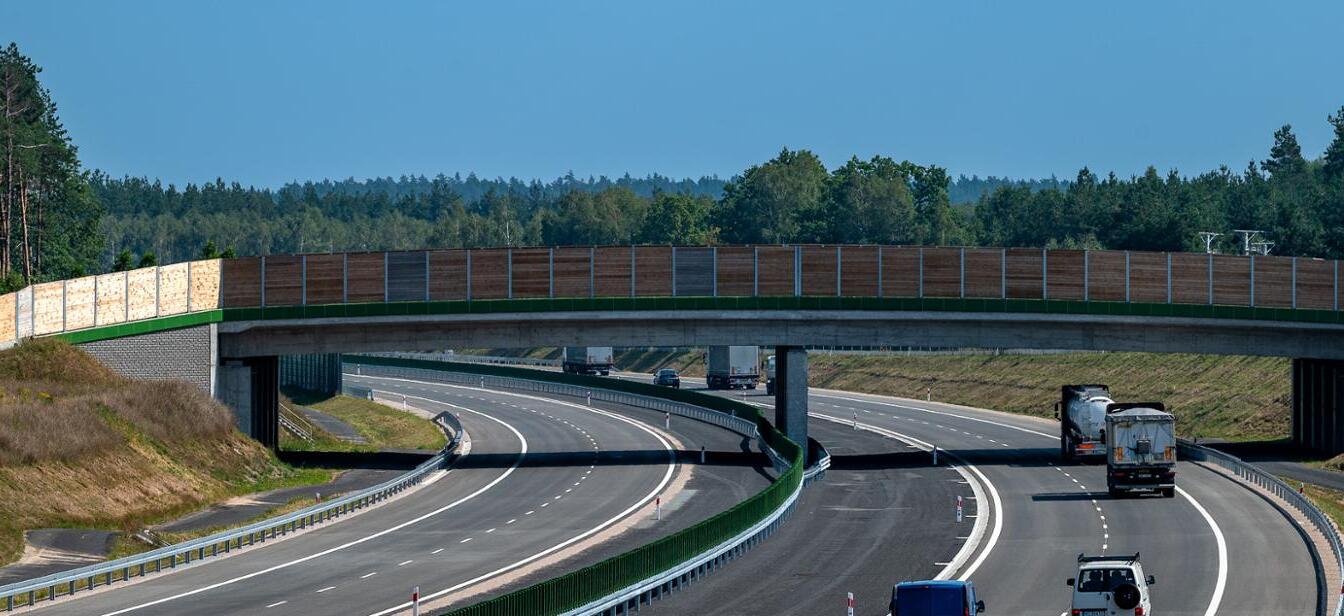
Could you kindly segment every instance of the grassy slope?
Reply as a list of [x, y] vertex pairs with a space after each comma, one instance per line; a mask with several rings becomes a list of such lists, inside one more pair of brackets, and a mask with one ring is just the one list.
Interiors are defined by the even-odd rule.
[[[1061, 384], [1073, 383], [1106, 383], [1121, 401], [1161, 401], [1178, 416], [1178, 430], [1185, 435], [1243, 440], [1288, 437], [1290, 408], [1290, 361], [1280, 358], [1129, 353], [1079, 353], [1048, 355], [929, 355], [897, 356], [847, 355], [811, 352], [809, 360], [811, 386], [923, 399], [927, 387], [932, 387], [933, 400], [1040, 416], [1051, 417]], [[615, 359], [619, 369], [647, 372], [670, 366], [691, 377], [704, 375], [704, 352], [684, 352], [621, 350]], [[552, 356], [552, 349], [530, 350], [532, 356]], [[492, 354], [508, 354], [505, 350], [491, 349]]]
[[41, 339], [0, 353], [0, 563], [11, 562], [22, 553], [22, 530], [45, 527], [90, 527], [129, 531], [179, 516], [228, 497], [279, 487], [330, 481], [330, 471], [293, 469], [277, 461], [268, 450], [234, 430], [232, 413], [192, 386], [181, 383], [132, 382], [121, 379], [78, 350], [59, 341]]
[[336, 451], [376, 451], [382, 449], [408, 449], [439, 450], [446, 445], [445, 435], [432, 422], [407, 412], [367, 400], [340, 395], [334, 396], [316, 395], [298, 390], [285, 390], [296, 404], [309, 407], [336, 417], [351, 425], [357, 432], [367, 440], [368, 444], [352, 444], [327, 436], [320, 435], [312, 444], [287, 436], [281, 445], [286, 449]]

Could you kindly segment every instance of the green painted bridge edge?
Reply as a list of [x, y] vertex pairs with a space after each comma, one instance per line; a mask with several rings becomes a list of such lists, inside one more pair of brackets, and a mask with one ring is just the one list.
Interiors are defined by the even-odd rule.
[[557, 614], [582, 606], [661, 573], [697, 556], [747, 530], [777, 510], [801, 484], [803, 472], [803, 456], [801, 448], [775, 429], [754, 406], [720, 397], [622, 380], [490, 365], [451, 363], [411, 359], [361, 356], [345, 356], [363, 364], [416, 368], [537, 380], [600, 388], [674, 400], [716, 410], [754, 421], [764, 441], [792, 465], [770, 486], [729, 509], [689, 527], [645, 545], [578, 570], [490, 599], [449, 612], [444, 616], [511, 616], [521, 614]]
[[1112, 302], [1101, 301], [945, 298], [805, 297], [658, 297], [558, 298], [412, 302], [387, 302], [219, 309], [56, 334], [74, 344], [220, 322], [332, 318], [585, 311], [746, 310], [817, 310], [906, 311], [1047, 314], [1204, 318], [1334, 324], [1344, 323], [1344, 312], [1331, 310], [1232, 306], [1222, 305]]

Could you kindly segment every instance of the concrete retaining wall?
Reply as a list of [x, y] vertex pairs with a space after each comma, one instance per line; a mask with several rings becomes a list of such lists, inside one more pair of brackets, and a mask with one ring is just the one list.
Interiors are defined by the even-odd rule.
[[209, 394], [215, 394], [215, 367], [218, 362], [216, 326], [212, 324], [81, 344], [80, 347], [106, 366], [128, 378], [150, 380], [183, 380], [196, 385]]

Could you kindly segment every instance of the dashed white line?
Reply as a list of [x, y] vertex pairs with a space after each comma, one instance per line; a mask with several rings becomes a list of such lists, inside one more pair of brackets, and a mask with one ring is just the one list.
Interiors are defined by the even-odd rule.
[[472, 537], [468, 537], [459, 541], [460, 544], [466, 543], [472, 540]]
[[377, 575], [377, 572], [371, 572], [364, 575], [360, 576], [360, 579], [366, 579], [373, 576]]
[[284, 600], [264, 606], [267, 608], [271, 608], [279, 606], [287, 603], [287, 600]]
[[333, 589], [337, 587], [335, 586], [330, 586], [323, 588], [316, 591], [316, 593], [323, 593]]
[[397, 564], [398, 567], [404, 566], [413, 562], [415, 562], [412, 560], [407, 560]]

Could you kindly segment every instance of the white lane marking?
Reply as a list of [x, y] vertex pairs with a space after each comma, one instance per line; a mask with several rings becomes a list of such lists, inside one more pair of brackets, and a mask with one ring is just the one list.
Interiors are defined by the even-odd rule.
[[1190, 494], [1178, 485], [1176, 489], [1204, 518], [1214, 533], [1218, 551], [1218, 572], [1216, 584], [1208, 607], [1205, 612], [1205, 616], [1214, 616], [1218, 610], [1225, 590], [1228, 568], [1227, 546], [1224, 536], [1219, 526], [1209, 512]]
[[491, 528], [487, 530], [486, 529], [485, 533], [488, 534], [495, 532], [496, 528]]
[[435, 555], [445, 550], [443, 549], [445, 548], [439, 548], [431, 552], [431, 555]]
[[[650, 435], [663, 446], [668, 455], [669, 462], [661, 480], [651, 491], [621, 512], [584, 532], [530, 556], [450, 587], [421, 596], [421, 601], [427, 601], [456, 591], [545, 557], [593, 535], [633, 513], [659, 495], [671, 480], [676, 468], [675, 453], [671, 443], [655, 430], [638, 421], [610, 412], [580, 404], [510, 392], [497, 392], [489, 389], [491, 393], [514, 396], [578, 409], [607, 417], [630, 425]], [[371, 615], [383, 616], [404, 610], [412, 606], [408, 601]], [[477, 388], [449, 384], [427, 383], [443, 387], [468, 390]], [[387, 377], [364, 377], [391, 380], [418, 382], [413, 380]]]
[[275, 603], [270, 604], [264, 607], [268, 608], [271, 608], [279, 606], [287, 603], [287, 600], [283, 600]]
[[359, 577], [361, 578], [359, 579], [366, 579], [373, 576], [377, 575], [377, 572], [371, 572]]
[[512, 524], [517, 521], [515, 520], [517, 519], [511, 519], [506, 522], [506, 525]]
[[892, 407], [951, 417], [993, 425], [1057, 440], [1057, 436], [1005, 423], [953, 413], [875, 400], [862, 399], [826, 394], [810, 393], [808, 395], [820, 398], [832, 398], [861, 403], [875, 404]]
[[407, 560], [397, 564], [398, 567], [404, 566], [413, 562], [415, 562], [412, 560]]
[[536, 512], [534, 510], [530, 510], [526, 512], [525, 515], [532, 515]]
[[323, 588], [316, 591], [316, 593], [321, 593], [326, 592], [335, 588], [337, 587], [335, 586], [329, 586], [324, 588]]
[[510, 467], [498, 477], [475, 491], [451, 503], [422, 515], [377, 532], [322, 551], [253, 572], [208, 585], [103, 614], [103, 616], [115, 616], [205, 592], [260, 576], [319, 558], [361, 544], [397, 531], [443, 513], [479, 496], [503, 481], [517, 469], [527, 451], [527, 440], [512, 425], [478, 411], [444, 402], [434, 402], [476, 414], [502, 425], [514, 434], [520, 440], [520, 452]]
[[[998, 541], [1002, 531], [1004, 517], [1002, 503], [997, 489], [979, 469], [954, 454], [944, 452], [944, 455], [960, 464], [947, 467], [957, 472], [968, 480], [973, 480], [966, 468], [980, 480], [970, 482], [978, 503], [983, 503], [986, 499], [980, 498], [983, 489], [989, 490], [993, 507], [987, 511], [994, 519], [993, 528], [990, 532], [990, 536], [981, 553], [972, 564], [964, 569], [962, 575], [957, 579], [966, 580], [978, 569], [992, 551]], [[985, 531], [985, 516], [978, 515], [978, 510], [977, 515], [965, 516], [976, 520], [972, 532], [973, 539], [964, 543], [949, 565], [940, 572], [934, 579], [949, 579], [978, 548]], [[903, 441], [925, 450], [932, 450], [933, 444], [890, 430], [866, 424], [858, 424], [860, 428]], [[809, 413], [810, 416], [846, 425], [853, 425], [852, 419], [833, 417], [819, 413]]]
[[467, 537], [458, 542], [461, 544], [466, 543], [472, 540], [472, 537]]

